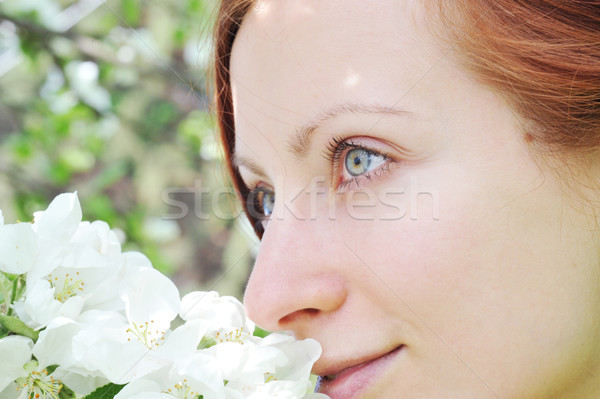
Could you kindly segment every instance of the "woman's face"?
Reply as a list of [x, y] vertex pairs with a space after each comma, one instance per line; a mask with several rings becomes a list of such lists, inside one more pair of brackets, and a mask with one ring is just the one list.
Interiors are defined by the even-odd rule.
[[424, 13], [414, 1], [297, 1], [266, 0], [245, 18], [233, 49], [231, 66], [236, 135], [235, 158], [244, 182], [253, 189], [257, 210], [268, 214], [259, 254], [244, 298], [250, 318], [268, 330], [291, 330], [299, 338], [316, 338], [324, 350], [313, 371], [324, 376], [321, 389], [333, 398], [475, 398], [599, 398], [600, 316], [598, 241], [589, 216], [575, 209], [556, 177], [533, 160], [513, 113], [498, 96], [477, 82], [452, 60], [452, 54], [428, 34]]

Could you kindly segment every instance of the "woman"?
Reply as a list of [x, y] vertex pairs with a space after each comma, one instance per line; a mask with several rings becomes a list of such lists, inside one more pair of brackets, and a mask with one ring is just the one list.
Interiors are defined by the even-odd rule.
[[335, 398], [476, 398], [600, 398], [600, 241], [598, 223], [600, 208], [600, 4], [596, 1], [376, 1], [229, 1], [221, 5], [216, 36], [217, 111], [232, 177], [262, 244], [244, 297], [248, 315], [261, 326], [272, 331], [291, 330], [298, 338], [313, 337], [321, 343], [324, 352], [312, 371], [320, 376], [319, 390]]

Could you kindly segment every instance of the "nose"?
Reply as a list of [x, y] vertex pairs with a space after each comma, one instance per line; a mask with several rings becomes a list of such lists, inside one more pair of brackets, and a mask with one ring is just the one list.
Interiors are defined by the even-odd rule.
[[336, 248], [332, 221], [327, 219], [300, 219], [288, 214], [288, 217], [273, 218], [269, 223], [262, 240], [257, 258], [246, 289], [244, 301], [249, 318], [266, 330], [272, 331], [293, 330], [298, 337], [305, 334], [311, 323], [334, 313], [343, 306], [347, 296], [345, 279], [334, 262], [341, 257], [335, 253], [341, 249]]

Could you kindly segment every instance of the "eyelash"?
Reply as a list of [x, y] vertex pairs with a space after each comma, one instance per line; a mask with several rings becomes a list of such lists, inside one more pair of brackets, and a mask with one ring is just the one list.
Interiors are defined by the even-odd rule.
[[[324, 155], [327, 160], [332, 164], [332, 174], [337, 181], [334, 181], [336, 188], [340, 191], [347, 189], [353, 185], [360, 189], [360, 182], [366, 179], [371, 180], [380, 176], [384, 173], [389, 171], [390, 165], [394, 162], [391, 156], [363, 145], [359, 144], [354, 141], [340, 137], [333, 137], [327, 145]], [[384, 165], [366, 173], [343, 181], [344, 155], [355, 149], [359, 149], [374, 155], [383, 157], [386, 161]]]

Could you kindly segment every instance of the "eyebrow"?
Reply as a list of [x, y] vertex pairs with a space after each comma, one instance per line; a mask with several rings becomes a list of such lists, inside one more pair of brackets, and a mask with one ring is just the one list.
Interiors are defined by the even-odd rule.
[[252, 173], [262, 178], [267, 178], [266, 174], [260, 166], [250, 159], [245, 157], [239, 156], [234, 152], [232, 162], [235, 168], [239, 170], [240, 166], [241, 166], [247, 169]]
[[[296, 134], [288, 141], [288, 148], [292, 154], [299, 159], [303, 159], [309, 151], [313, 134], [317, 130], [326, 122], [339, 116], [345, 114], [364, 114], [399, 115], [404, 116], [412, 113], [404, 109], [392, 106], [386, 106], [378, 104], [344, 103], [337, 104], [317, 114], [306, 123], [296, 129]], [[239, 169], [240, 165], [244, 167], [254, 174], [260, 177], [266, 178], [266, 174], [262, 168], [251, 159], [238, 155], [234, 152], [232, 161], [234, 166]]]
[[291, 152], [299, 159], [303, 159], [309, 151], [313, 134], [317, 130], [326, 122], [343, 114], [366, 114], [397, 115], [406, 115], [412, 113], [404, 109], [391, 106], [387, 106], [376, 104], [346, 103], [338, 104], [319, 113], [308, 122], [297, 129], [294, 137], [290, 139], [288, 145]]

